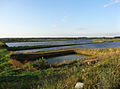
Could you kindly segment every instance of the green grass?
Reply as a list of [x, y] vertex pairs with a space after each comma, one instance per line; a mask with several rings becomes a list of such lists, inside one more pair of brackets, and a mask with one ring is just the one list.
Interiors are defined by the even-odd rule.
[[98, 42], [120, 42], [120, 39], [93, 39], [93, 41]]
[[75, 40], [89, 40], [91, 39], [84, 37], [80, 37], [82, 38], [1, 38], [0, 41], [3, 42], [36, 42], [49, 41], [62, 41]]
[[[93, 55], [86, 58], [85, 58], [81, 60], [75, 60], [68, 63], [69, 62], [65, 62], [58, 65], [52, 66], [46, 69], [47, 68], [42, 68], [40, 67], [42, 66], [38, 64], [42, 62], [38, 60], [28, 64], [23, 64], [22, 66], [26, 67], [25, 68], [21, 67], [16, 67], [11, 64], [10, 64], [9, 60], [11, 53], [6, 50], [5, 46], [1, 45], [0, 46], [0, 55], [1, 53], [0, 60], [0, 89], [74, 89], [75, 84], [79, 81], [84, 83], [84, 89], [119, 89], [120, 85], [120, 48], [116, 48], [96, 49], [75, 49], [74, 51], [80, 54], [85, 55]], [[43, 52], [37, 52], [39, 53], [33, 53], [35, 54], [39, 54]], [[45, 64], [46, 65], [42, 65], [43, 66], [47, 66], [44, 60], [43, 61]], [[50, 52], [57, 52], [54, 50]], [[34, 66], [36, 69], [35, 71], [33, 68]], [[47, 53], [45, 50], [43, 53]]]

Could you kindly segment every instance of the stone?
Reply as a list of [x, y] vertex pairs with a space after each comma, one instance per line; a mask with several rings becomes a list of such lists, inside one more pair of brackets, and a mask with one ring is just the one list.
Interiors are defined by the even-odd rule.
[[83, 89], [83, 86], [84, 84], [80, 82], [77, 82], [75, 86], [76, 89]]
[[89, 65], [92, 63], [88, 62], [86, 63]]

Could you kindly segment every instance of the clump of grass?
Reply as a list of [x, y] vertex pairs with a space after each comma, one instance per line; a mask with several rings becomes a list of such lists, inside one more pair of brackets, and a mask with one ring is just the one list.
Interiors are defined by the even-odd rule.
[[13, 59], [9, 59], [9, 61], [14, 67], [18, 68], [19, 66], [19, 68], [23, 66], [23, 64], [19, 61]]
[[34, 68], [39, 69], [45, 69], [49, 67], [49, 66], [44, 58], [43, 57], [40, 59], [36, 60], [32, 63], [31, 64]]
[[89, 88], [88, 87], [91, 89], [95, 88], [96, 89], [111, 89], [115, 88], [113, 89], [118, 89], [119, 85], [120, 85], [119, 80], [120, 82], [120, 71], [118, 67], [117, 66], [118, 64], [117, 59], [107, 59], [103, 62], [105, 63], [94, 65], [94, 67], [91, 67], [88, 69], [86, 71], [83, 75], [84, 76], [82, 76], [84, 80], [85, 88]]
[[28, 62], [24, 63], [24, 64], [19, 61], [12, 59], [9, 60], [9, 61], [12, 65], [13, 67], [25, 70], [35, 70], [37, 69], [33, 67], [31, 63], [32, 62]]
[[32, 65], [30, 64], [32, 63], [27, 63], [23, 65], [22, 68], [22, 69], [27, 70], [38, 70]]

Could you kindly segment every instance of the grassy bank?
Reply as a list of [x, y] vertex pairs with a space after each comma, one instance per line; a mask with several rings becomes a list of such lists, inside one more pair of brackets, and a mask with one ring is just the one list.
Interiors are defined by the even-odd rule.
[[73, 54], [87, 56], [92, 56], [92, 54], [83, 53], [82, 51], [80, 52], [77, 51], [82, 49], [73, 48], [75, 49], [71, 48], [73, 49], [65, 49], [51, 50], [43, 51], [33, 52], [19, 53], [14, 53], [11, 55], [11, 59], [15, 59], [22, 62], [27, 61], [35, 61], [37, 59], [42, 58], [42, 57], [46, 59], [49, 58], [60, 56], [69, 55]]
[[107, 40], [111, 39], [109, 40], [116, 39], [120, 39], [120, 37], [61, 37], [59, 38], [55, 37], [57, 38], [53, 38], [47, 37], [49, 38], [0, 38], [0, 41], [3, 42], [36, 42], [49, 41], [62, 41], [75, 40], [88, 40], [99, 39], [97, 40], [101, 39], [105, 39]]
[[67, 38], [63, 37], [59, 38], [53, 38], [47, 37], [49, 38], [0, 38], [0, 41], [3, 42], [36, 42], [49, 41], [62, 41], [75, 40], [89, 40], [89, 38], [84, 37], [76, 38], [72, 37], [74, 38], [65, 37]]
[[93, 39], [93, 41], [98, 42], [120, 42], [120, 39]]
[[73, 51], [75, 50], [56, 50], [53, 52], [49, 51], [45, 52], [33, 53], [27, 53], [23, 54], [25, 53], [19, 54], [13, 54], [11, 55], [11, 59], [15, 59], [22, 62], [27, 61], [36, 61], [34, 60], [39, 59], [43, 57], [44, 58], [49, 58], [59, 56], [67, 55], [72, 54], [77, 54]]
[[[45, 59], [39, 59], [31, 63], [28, 63], [22, 64], [18, 61], [16, 60], [11, 61], [10, 57], [11, 53], [8, 52], [5, 47], [1, 45], [0, 48], [0, 54], [3, 56], [0, 56], [0, 89], [74, 89], [74, 87], [77, 82], [81, 82], [84, 83], [84, 89], [119, 89], [120, 85], [120, 48], [116, 48], [96, 49], [74, 49], [74, 52], [76, 52], [83, 55], [93, 55], [86, 58], [85, 58], [81, 60], [76, 60], [69, 62], [62, 62], [64, 63], [53, 65], [57, 67], [49, 66], [50, 67], [45, 67], [48, 66], [45, 61]], [[33, 54], [47, 53], [49, 52], [45, 51], [43, 52], [34, 52]], [[54, 50], [50, 51], [53, 52], [57, 52]], [[28, 54], [32, 54], [30, 53], [25, 53]], [[62, 49], [63, 51], [65, 50], [63, 49]]]
[[73, 44], [69, 44], [55, 45], [44, 45], [30, 46], [26, 46], [12, 47], [7, 47], [8, 50], [11, 51], [23, 50], [34, 49], [46, 48], [55, 47], [66, 46], [77, 45], [90, 44], [96, 43], [98, 42], [94, 42], [92, 43], [83, 43]]

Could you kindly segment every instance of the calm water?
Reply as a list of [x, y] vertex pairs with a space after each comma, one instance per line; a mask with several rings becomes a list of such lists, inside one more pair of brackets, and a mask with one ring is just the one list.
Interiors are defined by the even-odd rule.
[[55, 47], [47, 48], [35, 49], [27, 50], [13, 51], [16, 52], [33, 52], [38, 51], [51, 50], [61, 49], [68, 48], [111, 48], [120, 47], [120, 42], [107, 42], [105, 43], [97, 43], [89, 44], [77, 45], [67, 46]]
[[6, 43], [7, 46], [12, 47], [25, 46], [29, 46], [42, 45], [56, 45], [67, 44], [71, 44], [75, 43], [73, 44], [80, 43], [90, 43], [95, 41], [89, 40], [70, 40], [68, 41], [54, 41], [40, 42], [16, 42], [10, 43]]
[[[52, 50], [60, 49], [69, 48], [111, 48], [120, 47], [120, 42], [106, 42], [104, 43], [94, 43], [90, 44], [76, 45], [68, 46], [54, 47], [48, 48], [34, 49], [28, 50], [14, 51], [15, 52], [33, 52], [37, 51]], [[55, 57], [51, 58], [45, 60], [50, 64], [59, 63], [65, 61], [69, 61], [75, 59], [79, 59], [83, 58], [83, 56], [75, 55], [68, 55], [64, 56]], [[56, 44], [60, 44], [61, 43], [57, 43], [58, 41], [57, 42], [56, 40]], [[75, 41], [72, 43], [77, 42], [78, 42], [78, 40], [76, 41]], [[11, 43], [13, 44], [12, 46], [16, 44], [16, 43], [14, 44], [15, 43]], [[61, 42], [65, 43], [63, 41], [59, 41]], [[26, 45], [25, 43], [27, 42], [21, 42], [24, 43]], [[79, 40], [79, 44], [80, 42]]]
[[46, 60], [49, 64], [59, 63], [65, 61], [70, 61], [76, 59], [80, 59], [84, 57], [77, 55], [65, 55], [67, 56], [62, 56], [50, 58]]

